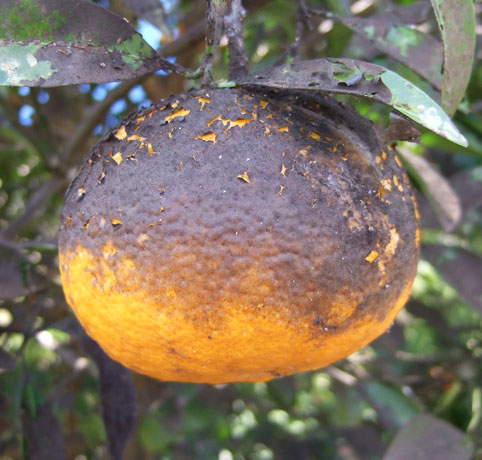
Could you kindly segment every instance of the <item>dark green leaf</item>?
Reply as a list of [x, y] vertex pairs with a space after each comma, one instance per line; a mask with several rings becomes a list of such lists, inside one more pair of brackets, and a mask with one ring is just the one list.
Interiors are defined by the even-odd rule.
[[459, 224], [462, 214], [462, 210], [459, 198], [449, 183], [425, 158], [413, 154], [407, 148], [399, 147], [396, 149], [403, 159], [407, 168], [423, 190], [440, 222], [445, 231], [450, 232]]
[[473, 0], [431, 0], [442, 37], [444, 56], [442, 94], [442, 107], [451, 115], [456, 111], [465, 93], [470, 78], [475, 50], [475, 13]]
[[388, 451], [384, 455], [383, 460], [469, 460], [472, 454], [473, 448], [470, 442], [465, 438], [463, 433], [448, 423], [430, 415], [425, 414], [421, 414], [412, 418], [408, 424], [398, 432]]
[[[393, 58], [403, 63], [418, 73], [440, 90], [442, 86], [442, 44], [431, 36], [423, 33], [403, 23], [404, 17], [403, 10], [414, 7], [410, 6], [376, 13], [368, 18], [354, 17], [342, 17], [326, 12], [327, 17], [341, 23], [366, 39], [378, 49]], [[422, 10], [423, 8], [420, 4], [417, 9]]]
[[16, 368], [16, 364], [12, 357], [6, 352], [0, 348], [0, 374], [6, 372], [8, 372]]
[[454, 142], [463, 146], [467, 146], [467, 141], [441, 107], [424, 92], [401, 76], [381, 66], [362, 61], [361, 60], [341, 59], [321, 59], [306, 61], [300, 61], [269, 69], [259, 74], [250, 77], [238, 83], [243, 86], [254, 86], [289, 89], [317, 91], [348, 94], [365, 97], [386, 104], [421, 125]]
[[125, 20], [111, 12], [87, 0], [5, 0], [0, 3], [0, 84], [16, 86], [56, 86], [80, 83], [96, 83], [134, 78], [160, 68], [158, 55]]
[[385, 419], [385, 425], [394, 428], [398, 428], [404, 426], [419, 410], [412, 400], [411, 400], [396, 388], [376, 381], [365, 381], [360, 383], [358, 387], [365, 398], [374, 408], [379, 416]]
[[36, 460], [65, 460], [67, 456], [65, 445], [60, 427], [49, 404], [44, 404], [39, 407], [37, 414], [33, 415], [26, 410], [22, 419], [23, 425], [23, 432], [25, 439], [27, 459]]

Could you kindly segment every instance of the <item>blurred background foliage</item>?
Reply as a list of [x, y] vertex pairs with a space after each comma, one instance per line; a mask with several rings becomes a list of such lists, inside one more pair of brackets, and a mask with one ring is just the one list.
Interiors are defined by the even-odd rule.
[[[312, 460], [399, 460], [412, 443], [447, 444], [445, 459], [482, 458], [482, 48], [482, 4], [476, 2], [477, 38], [476, 59], [466, 97], [453, 119], [470, 143], [465, 149], [423, 129], [421, 144], [403, 143], [402, 148], [426, 159], [445, 177], [459, 197], [463, 216], [451, 234], [442, 229], [429, 203], [438, 185], [418, 193], [422, 219], [422, 256], [411, 299], [388, 333], [354, 355], [325, 369], [263, 383], [245, 383], [213, 386], [160, 382], [120, 369], [86, 341], [62, 294], [57, 265], [56, 235], [64, 191], [74, 176], [77, 164], [92, 144], [134, 110], [156, 102], [167, 95], [184, 91], [199, 84], [161, 71], [129, 82], [71, 86], [47, 89], [0, 87], [0, 459], [95, 459], [120, 458], [128, 439], [124, 459]], [[129, 19], [153, 48], [167, 49], [172, 60], [195, 69], [204, 52], [204, 1], [151, 1], [105, 0], [95, 2]], [[296, 35], [296, 4], [291, 0], [244, 1], [248, 12], [245, 22], [245, 36], [251, 71], [256, 72], [286, 59], [284, 54]], [[299, 49], [301, 58], [352, 57], [380, 64], [404, 76], [439, 100], [441, 95], [412, 70], [382, 53], [344, 25], [327, 18], [313, 17], [301, 40]], [[366, 17], [392, 6], [411, 6], [412, 0], [312, 0], [310, 4], [346, 16]], [[382, 128], [388, 126], [388, 107], [349, 97], [358, 110]], [[226, 37], [222, 38], [214, 69], [214, 79], [228, 79]], [[436, 20], [430, 11], [417, 28], [438, 37]], [[420, 419], [424, 428], [414, 434], [406, 429]], [[128, 393], [133, 380], [137, 396]], [[151, 8], [146, 15], [138, 5]], [[421, 9], [430, 2], [418, 2]]]

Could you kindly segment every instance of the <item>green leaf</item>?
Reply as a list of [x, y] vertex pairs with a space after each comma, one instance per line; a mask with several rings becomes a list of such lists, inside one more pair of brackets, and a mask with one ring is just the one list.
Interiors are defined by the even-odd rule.
[[384, 67], [363, 61], [339, 58], [335, 59], [327, 58], [307, 61], [298, 61], [293, 63], [271, 68], [256, 75], [250, 76], [237, 84], [242, 86], [278, 88], [292, 90], [303, 90], [349, 94], [363, 97], [386, 104], [412, 120], [457, 144], [464, 146], [468, 145], [467, 141], [449, 117], [438, 104], [419, 88], [404, 78]]
[[466, 147], [468, 144], [465, 138], [460, 132], [448, 116], [439, 105], [424, 92], [407, 80], [390, 70], [387, 70], [380, 75], [382, 82], [390, 89], [392, 96], [389, 106], [390, 105], [404, 115], [416, 122], [442, 136], [460, 145]]
[[444, 55], [442, 91], [442, 107], [451, 115], [456, 111], [465, 93], [471, 74], [475, 51], [476, 36], [475, 31], [475, 13], [473, 0], [431, 0], [442, 38]]
[[377, 411], [377, 413], [381, 414], [389, 421], [391, 426], [401, 427], [407, 424], [411, 418], [419, 412], [419, 410], [415, 403], [397, 389], [388, 385], [375, 381], [365, 381], [360, 384], [360, 388], [367, 401], [371, 403]]
[[326, 17], [342, 24], [369, 41], [374, 46], [382, 52], [403, 63], [423, 77], [438, 89], [442, 89], [442, 45], [438, 40], [431, 36], [404, 24], [404, 21], [409, 21], [415, 19], [413, 9], [420, 10], [424, 8], [420, 5], [411, 5], [407, 7], [396, 7], [392, 5], [388, 10], [378, 11], [366, 18], [354, 16], [345, 17], [336, 15], [330, 12], [325, 13]]
[[0, 5], [0, 85], [48, 87], [82, 83], [97, 83], [134, 78], [162, 68], [161, 59], [128, 22], [110, 11], [87, 0], [1, 0]]

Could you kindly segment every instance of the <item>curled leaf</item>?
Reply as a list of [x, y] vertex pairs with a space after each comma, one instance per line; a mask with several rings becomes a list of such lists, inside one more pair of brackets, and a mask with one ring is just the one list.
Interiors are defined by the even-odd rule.
[[459, 198], [451, 186], [448, 180], [443, 177], [427, 160], [422, 157], [415, 155], [405, 148], [398, 146], [397, 150], [407, 167], [409, 171], [419, 184], [427, 197], [444, 230], [448, 232], [452, 231], [460, 222], [462, 215], [462, 210]]
[[271, 68], [259, 74], [251, 76], [238, 83], [242, 86], [316, 91], [349, 94], [368, 98], [388, 105], [412, 120], [459, 145], [467, 146], [467, 141], [441, 107], [424, 92], [407, 80], [395, 73], [381, 66], [362, 61], [341, 58], [333, 59], [327, 58], [307, 61], [300, 61]]
[[16, 366], [16, 364], [13, 358], [7, 352], [0, 348], [0, 374], [6, 372], [12, 371]]
[[442, 38], [443, 46], [443, 62], [442, 107], [451, 115], [455, 112], [465, 93], [471, 74], [475, 51], [476, 35], [475, 11], [473, 0], [431, 0]]
[[36, 414], [31, 414], [26, 410], [22, 419], [26, 450], [26, 458], [34, 460], [64, 460], [68, 458], [64, 441], [59, 424], [56, 419], [49, 404], [43, 404], [38, 409]]
[[[403, 63], [423, 77], [440, 90], [442, 86], [442, 45], [437, 39], [405, 24], [404, 22], [420, 18], [414, 17], [425, 9], [422, 4], [405, 7], [392, 8], [386, 11], [378, 12], [366, 18], [358, 17], [343, 17], [327, 12], [325, 16], [346, 26], [362, 37], [366, 39], [380, 51]], [[411, 11], [408, 16], [406, 10]]]

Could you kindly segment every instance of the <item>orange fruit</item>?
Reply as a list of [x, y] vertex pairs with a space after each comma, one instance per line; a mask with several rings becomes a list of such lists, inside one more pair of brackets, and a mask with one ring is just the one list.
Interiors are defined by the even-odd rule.
[[418, 260], [419, 235], [416, 206], [407, 176], [393, 150], [381, 144], [372, 125], [348, 107], [321, 96], [314, 101], [296, 93], [252, 94], [236, 89], [216, 89], [173, 97], [129, 118], [91, 150], [67, 193], [59, 237], [60, 270], [66, 298], [85, 329], [113, 359], [136, 371], [163, 380], [217, 383], [237, 381], [262, 381], [301, 371], [321, 368], [360, 349], [385, 331], [408, 299]]

